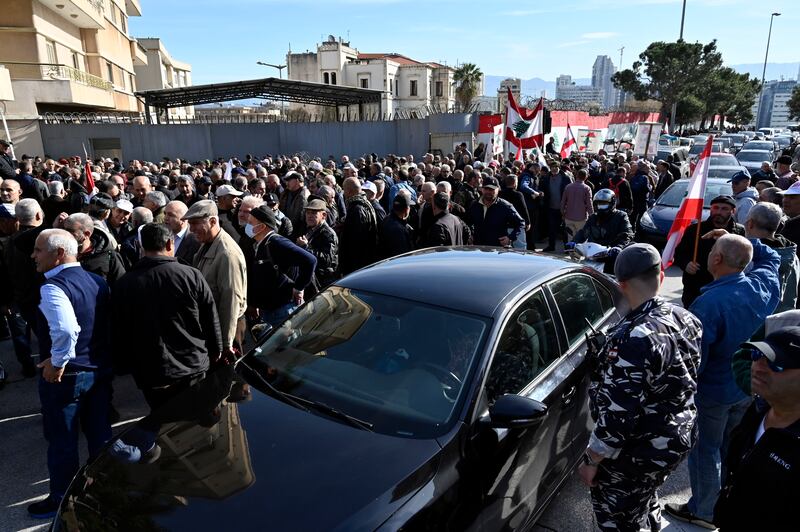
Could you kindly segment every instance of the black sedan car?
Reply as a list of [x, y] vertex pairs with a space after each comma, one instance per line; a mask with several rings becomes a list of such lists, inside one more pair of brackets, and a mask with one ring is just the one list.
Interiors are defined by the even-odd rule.
[[172, 402], [138, 422], [76, 476], [54, 522], [55, 530], [296, 530], [300, 531], [417, 530], [522, 530], [530, 528], [573, 469], [587, 445], [591, 424], [587, 403], [590, 361], [586, 353], [586, 332], [613, 324], [626, 310], [615, 281], [569, 260], [493, 248], [427, 249], [379, 263], [349, 275], [307, 302], [235, 365], [216, 368]]
[[[667, 236], [677, 214], [683, 199], [687, 194], [689, 179], [677, 180], [665, 190], [657, 200], [655, 204], [642, 215], [636, 237], [636, 241], [650, 243], [661, 250], [666, 244]], [[732, 194], [731, 186], [726, 177], [708, 177], [704, 198], [703, 221], [710, 215], [710, 201], [720, 195], [728, 195]]]

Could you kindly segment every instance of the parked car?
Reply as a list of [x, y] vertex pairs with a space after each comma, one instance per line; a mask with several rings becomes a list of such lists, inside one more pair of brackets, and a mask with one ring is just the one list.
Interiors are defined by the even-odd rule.
[[[586, 353], [586, 333], [592, 326], [602, 331], [628, 311], [614, 280], [574, 261], [496, 248], [430, 248], [384, 261], [351, 274], [322, 291], [266, 336], [237, 365], [219, 368], [121, 435], [101, 456], [81, 469], [63, 500], [53, 528], [60, 531], [135, 530], [238, 530], [260, 528], [275, 530], [514, 530], [531, 528], [585, 451], [592, 424], [588, 409], [588, 387], [591, 362]], [[135, 444], [150, 430], [162, 453], [150, 464], [125, 459], [118, 450]], [[244, 386], [249, 386], [249, 399], [242, 400]]]
[[723, 137], [730, 139], [731, 145], [730, 147], [732, 152], [738, 152], [742, 147], [747, 140], [746, 136], [742, 134], [727, 134]]
[[769, 139], [773, 136], [778, 132], [776, 128], [773, 128], [765, 127], [763, 128], [759, 128], [758, 132], [764, 135], [766, 137], [765, 138]]
[[763, 150], [752, 150], [748, 149], [739, 151], [736, 155], [736, 159], [740, 165], [745, 167], [752, 174], [760, 169], [763, 162], [769, 162], [771, 165], [774, 161], [774, 152]]
[[[667, 236], [683, 199], [687, 195], [689, 180], [683, 179], [675, 182], [666, 189], [657, 200], [654, 206], [649, 209], [642, 215], [636, 237], [637, 241], [650, 243], [661, 250], [666, 243]], [[727, 182], [727, 178], [709, 177], [706, 184], [706, 188], [704, 197], [703, 220], [709, 217], [710, 211], [710, 202], [719, 195], [732, 194], [731, 184]]]
[[777, 145], [778, 149], [782, 151], [790, 146], [793, 140], [792, 137], [780, 135], [777, 135], [772, 138], [772, 141]]
[[749, 141], [743, 145], [742, 150], [757, 150], [770, 151], [774, 153], [778, 153], [778, 148], [776, 143], [771, 140], [753, 140]]

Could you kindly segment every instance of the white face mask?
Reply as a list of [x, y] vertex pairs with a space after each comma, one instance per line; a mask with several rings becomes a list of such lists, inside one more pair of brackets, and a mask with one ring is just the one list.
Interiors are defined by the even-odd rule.
[[246, 235], [250, 238], [254, 238], [256, 233], [255, 228], [256, 227], [249, 223], [247, 223], [244, 228], [244, 231]]

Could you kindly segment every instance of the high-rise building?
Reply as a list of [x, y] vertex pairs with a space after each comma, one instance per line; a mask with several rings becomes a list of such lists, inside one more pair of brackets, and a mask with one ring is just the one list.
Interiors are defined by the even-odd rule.
[[614, 86], [610, 78], [615, 74], [617, 70], [609, 56], [602, 55], [598, 55], [594, 63], [592, 73], [592, 87], [603, 90], [603, 101], [601, 102], [603, 109], [608, 109], [619, 105], [619, 92]]
[[[150, 37], [146, 38], [137, 38], [139, 45], [147, 52], [147, 65], [135, 65], [135, 69], [137, 89], [141, 91], [185, 87], [192, 85], [191, 74], [191, 65], [173, 58], [166, 49], [161, 39]], [[184, 118], [194, 116], [194, 110], [193, 106], [168, 108], [170, 117]]]
[[501, 113], [505, 113], [508, 102], [508, 90], [510, 89], [515, 101], [520, 103], [521, 93], [521, 78], [506, 78], [501, 82], [497, 92], [497, 112]]
[[794, 121], [789, 120], [790, 111], [787, 104], [795, 87], [798, 86], [798, 82], [794, 80], [782, 80], [780, 81], [769, 81], [765, 83], [762, 92], [759, 105], [759, 111], [757, 114], [758, 122], [755, 128], [770, 127], [785, 127]]
[[43, 154], [38, 118], [48, 112], [115, 112], [136, 113], [142, 109], [134, 94], [136, 89], [134, 66], [147, 64], [146, 53], [128, 33], [128, 16], [141, 16], [140, 0], [2, 0], [0, 31], [0, 64], [5, 64], [10, 76], [16, 100], [7, 103], [6, 114], [12, 139], [23, 153]]
[[604, 98], [604, 93], [603, 89], [588, 85], [577, 85], [573, 82], [570, 75], [559, 75], [556, 81], [556, 99], [563, 100], [568, 100], [581, 105], [596, 105], [601, 106]]

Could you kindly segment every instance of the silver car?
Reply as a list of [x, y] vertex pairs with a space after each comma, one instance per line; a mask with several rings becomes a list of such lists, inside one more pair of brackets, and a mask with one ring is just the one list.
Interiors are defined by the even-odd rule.
[[745, 166], [751, 174], [759, 170], [764, 162], [767, 162], [771, 164], [774, 162], [774, 152], [765, 150], [744, 149], [740, 151], [736, 154], [736, 158], [741, 166]]

